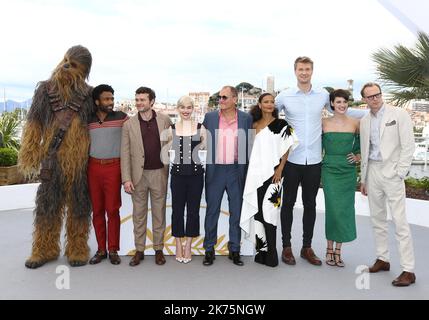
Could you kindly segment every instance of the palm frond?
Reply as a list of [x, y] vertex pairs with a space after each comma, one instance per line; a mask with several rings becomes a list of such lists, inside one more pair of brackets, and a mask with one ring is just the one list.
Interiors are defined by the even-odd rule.
[[384, 48], [380, 49], [371, 56], [376, 64], [376, 69], [378, 77], [382, 84], [387, 87], [389, 92], [392, 96], [391, 101], [401, 105], [412, 99], [429, 99], [429, 35], [420, 32], [415, 48], [408, 48], [402, 45], [397, 45], [392, 49], [388, 49]]
[[17, 133], [18, 127], [20, 123], [19, 118], [15, 114], [11, 113], [3, 113], [0, 119], [0, 135], [2, 138], [2, 146], [6, 148], [10, 148], [18, 151], [20, 147], [19, 138], [18, 140]]

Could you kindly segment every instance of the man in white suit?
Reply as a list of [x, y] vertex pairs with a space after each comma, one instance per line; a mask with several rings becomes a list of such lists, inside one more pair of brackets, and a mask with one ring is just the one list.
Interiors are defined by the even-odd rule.
[[390, 106], [384, 103], [380, 86], [375, 83], [368, 83], [363, 86], [361, 93], [371, 112], [362, 119], [360, 124], [361, 144], [361, 193], [368, 196], [371, 218], [375, 235], [377, 259], [373, 266], [369, 268], [369, 272], [390, 271], [388, 244], [388, 227], [386, 201], [389, 207], [396, 230], [395, 234], [399, 245], [400, 262], [403, 272], [391, 283], [395, 286], [408, 286], [415, 282], [414, 266], [415, 264], [411, 232], [407, 221], [405, 207], [405, 186], [404, 179], [410, 167], [414, 150], [414, 143], [413, 128], [410, 116], [404, 109]]

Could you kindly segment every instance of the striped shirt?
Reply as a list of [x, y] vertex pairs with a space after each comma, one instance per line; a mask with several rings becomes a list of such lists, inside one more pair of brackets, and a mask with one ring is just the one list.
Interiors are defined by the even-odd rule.
[[90, 157], [101, 159], [105, 159], [120, 158], [121, 140], [123, 123], [130, 118], [123, 111], [114, 111], [108, 114], [102, 122], [95, 113], [91, 117], [88, 126], [90, 137]]

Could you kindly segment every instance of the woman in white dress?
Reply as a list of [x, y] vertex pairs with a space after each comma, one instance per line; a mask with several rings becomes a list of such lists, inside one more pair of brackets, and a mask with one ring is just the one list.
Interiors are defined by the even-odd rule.
[[250, 112], [254, 120], [253, 128], [256, 132], [249, 164], [244, 191], [240, 225], [245, 233], [245, 238], [253, 242], [256, 250], [255, 262], [274, 267], [278, 265], [278, 257], [276, 247], [276, 232], [281, 206], [282, 182], [282, 174], [289, 152], [298, 145], [298, 139], [292, 127], [284, 120], [278, 118], [278, 113], [274, 103], [274, 96], [268, 92], [259, 96], [258, 105], [254, 106]]

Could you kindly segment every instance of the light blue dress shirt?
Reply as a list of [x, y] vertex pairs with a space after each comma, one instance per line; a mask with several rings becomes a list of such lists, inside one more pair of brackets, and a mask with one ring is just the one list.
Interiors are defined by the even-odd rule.
[[[298, 137], [299, 144], [290, 154], [288, 158], [289, 162], [300, 165], [312, 165], [321, 163], [322, 159], [322, 112], [324, 107], [331, 113], [329, 98], [329, 93], [324, 89], [312, 88], [309, 92], [305, 93], [295, 87], [283, 91], [276, 97], [275, 102], [277, 108], [279, 112], [284, 111], [286, 121], [291, 125]], [[361, 118], [367, 114], [367, 110], [348, 109], [347, 115], [357, 118]]]

